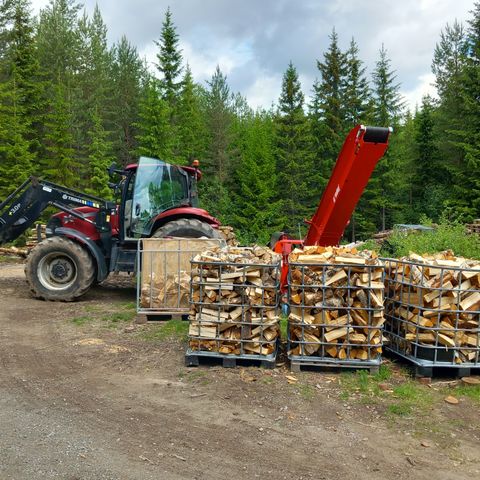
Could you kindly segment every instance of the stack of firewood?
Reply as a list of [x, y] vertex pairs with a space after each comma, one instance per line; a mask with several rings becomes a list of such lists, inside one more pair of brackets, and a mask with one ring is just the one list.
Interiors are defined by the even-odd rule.
[[384, 322], [383, 307], [384, 284], [383, 279], [384, 266], [375, 253], [367, 251], [359, 251], [355, 248], [335, 247], [306, 247], [302, 250], [295, 250], [289, 257], [290, 266], [289, 297], [290, 306], [289, 325], [290, 355], [297, 356], [333, 357], [339, 360], [377, 360], [382, 351], [383, 338], [382, 331]]
[[225, 225], [221, 225], [223, 226], [219, 226], [219, 230], [222, 234], [223, 235], [228, 246], [238, 246], [239, 244], [235, 233], [233, 227]]
[[453, 252], [446, 251], [433, 255], [418, 255], [412, 254], [399, 260], [391, 260], [386, 262], [387, 278], [387, 297], [386, 302], [388, 314], [387, 330], [393, 336], [400, 337], [406, 341], [399, 346], [409, 353], [413, 351], [410, 342], [423, 345], [440, 347], [444, 349], [455, 349], [455, 363], [479, 361], [480, 291], [480, 262], [454, 256]]
[[247, 248], [230, 247], [214, 249], [198, 254], [192, 262], [191, 280], [192, 288], [189, 334], [189, 345], [193, 351], [205, 351], [239, 355], [246, 354], [270, 355], [274, 352], [279, 331], [279, 321], [278, 300], [280, 256], [265, 247], [257, 247]]

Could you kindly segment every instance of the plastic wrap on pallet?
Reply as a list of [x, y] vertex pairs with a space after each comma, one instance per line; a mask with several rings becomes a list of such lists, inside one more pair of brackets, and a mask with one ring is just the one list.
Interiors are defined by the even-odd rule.
[[219, 246], [225, 246], [225, 241], [218, 239], [196, 238], [150, 238], [138, 241], [137, 312], [146, 314], [155, 313], [188, 314], [190, 306], [189, 298], [190, 290], [190, 277], [191, 259], [200, 252]]
[[279, 296], [280, 256], [265, 247], [239, 248], [234, 246], [205, 252], [192, 259], [191, 282], [191, 302], [189, 334], [189, 344], [190, 352], [208, 352], [212, 355], [263, 356], [271, 356], [276, 352], [277, 340], [279, 336]]
[[363, 251], [359, 252], [354, 248], [328, 247], [307, 247], [303, 250], [296, 250], [289, 257], [290, 265], [288, 295], [290, 312], [288, 320], [289, 344], [289, 357], [292, 362], [307, 361], [311, 363], [337, 365], [337, 366], [376, 365], [380, 363], [383, 341], [382, 335], [384, 322], [383, 305], [384, 285], [383, 281], [384, 265], [374, 252]]
[[435, 255], [423, 256], [412, 254], [401, 259], [386, 259], [386, 335], [389, 339], [389, 349], [401, 355], [419, 366], [458, 367], [480, 367], [480, 262], [457, 257], [449, 250]]

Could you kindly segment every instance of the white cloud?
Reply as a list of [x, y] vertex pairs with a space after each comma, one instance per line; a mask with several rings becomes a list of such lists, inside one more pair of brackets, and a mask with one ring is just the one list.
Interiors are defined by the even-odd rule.
[[409, 108], [412, 113], [415, 111], [416, 107], [420, 107], [424, 96], [429, 95], [434, 98], [438, 98], [436, 88], [434, 85], [435, 77], [432, 73], [428, 73], [419, 76], [416, 85], [413, 89], [406, 91], [401, 92], [406, 102], [406, 107]]

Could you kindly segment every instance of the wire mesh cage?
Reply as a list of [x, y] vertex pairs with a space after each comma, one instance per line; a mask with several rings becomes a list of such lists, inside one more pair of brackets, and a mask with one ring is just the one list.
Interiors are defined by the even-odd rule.
[[480, 268], [470, 268], [466, 265], [459, 266], [460, 262], [452, 260], [435, 260], [431, 261], [419, 259], [419, 261], [386, 259], [386, 320], [385, 332], [389, 340], [389, 349], [420, 366], [451, 367], [480, 367], [480, 338], [479, 334], [480, 310]]
[[383, 341], [384, 308], [383, 303], [384, 286], [383, 279], [384, 271], [383, 264], [377, 261], [375, 265], [363, 265], [320, 263], [290, 263], [288, 298], [290, 310], [288, 321], [288, 347], [291, 364], [306, 362], [313, 364], [343, 367], [376, 367], [380, 366]]
[[[201, 260], [192, 260], [191, 303], [189, 335], [189, 350], [186, 354], [203, 353], [209, 356], [228, 355], [253, 359], [261, 357], [275, 358], [280, 330], [279, 323], [279, 297], [280, 257], [268, 254], [272, 260], [264, 263], [243, 263], [224, 261], [217, 261], [212, 257], [211, 261], [203, 254]], [[237, 260], [242, 261], [241, 255]], [[235, 249], [239, 251], [246, 249]]]
[[226, 245], [224, 241], [219, 239], [193, 238], [151, 238], [138, 241], [137, 267], [138, 271], [137, 282], [137, 312], [145, 314], [171, 314], [188, 315], [190, 306], [189, 296], [190, 292], [190, 279], [191, 259], [200, 252], [214, 247]]

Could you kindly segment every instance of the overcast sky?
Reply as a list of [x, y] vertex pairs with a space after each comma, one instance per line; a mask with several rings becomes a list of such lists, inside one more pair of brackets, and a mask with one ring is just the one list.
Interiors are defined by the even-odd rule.
[[[433, 79], [430, 68], [434, 48], [444, 24], [468, 20], [475, 0], [365, 0], [361, 1], [345, 0], [97, 0], [83, 0], [83, 4], [89, 13], [97, 2], [108, 29], [110, 42], [115, 42], [124, 34], [140, 53], [153, 65], [157, 48], [154, 43], [159, 37], [166, 8], [170, 6], [179, 37], [184, 59], [190, 64], [195, 80], [201, 83], [210, 78], [217, 64], [226, 76], [231, 89], [246, 96], [251, 106], [269, 106], [278, 100], [283, 72], [291, 60], [298, 70], [304, 93], [309, 96], [314, 80], [318, 75], [316, 59], [322, 60], [329, 43], [329, 36], [334, 26], [339, 36], [340, 48], [346, 49], [352, 37], [357, 41], [362, 59], [371, 73], [378, 56], [378, 52], [383, 42], [390, 58], [403, 94], [413, 109], [425, 93], [434, 94]], [[50, 0], [31, 0], [35, 14]]]

